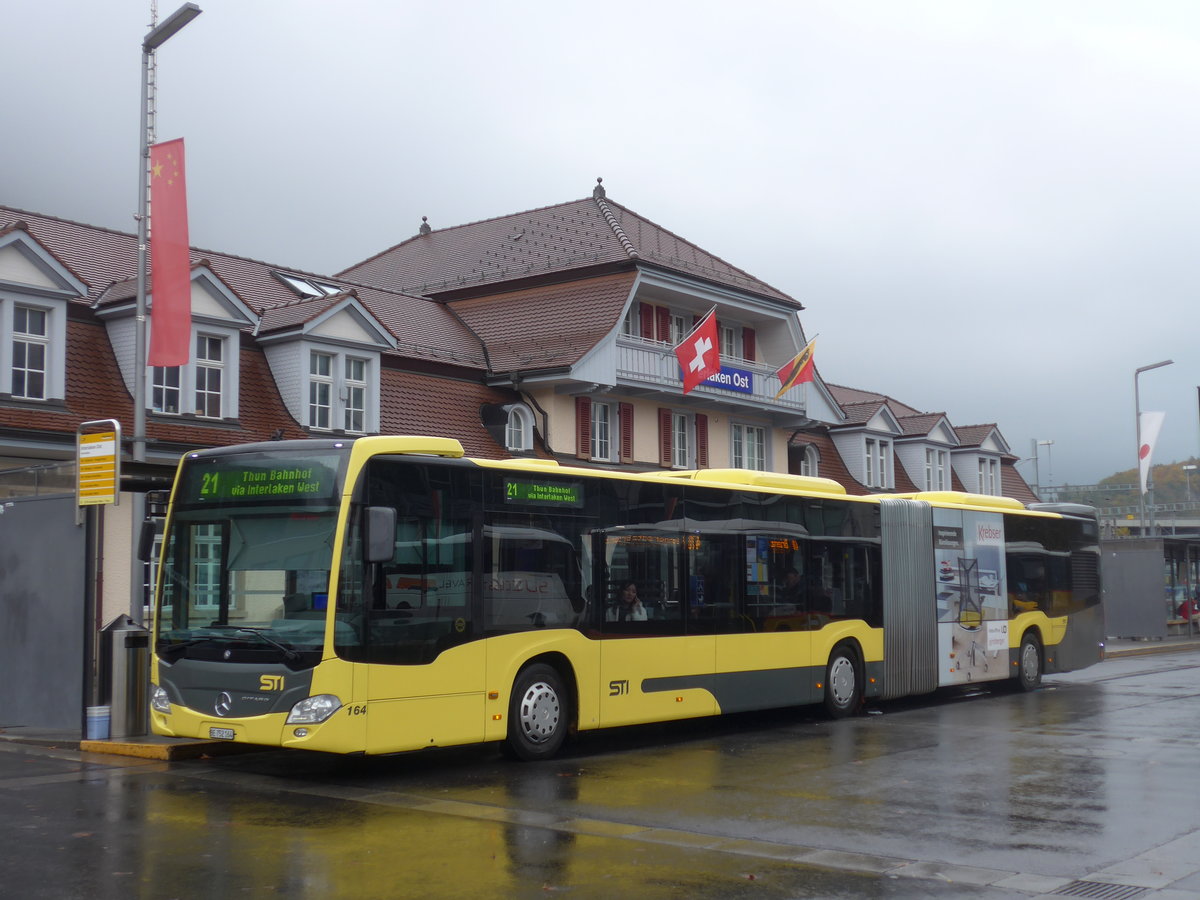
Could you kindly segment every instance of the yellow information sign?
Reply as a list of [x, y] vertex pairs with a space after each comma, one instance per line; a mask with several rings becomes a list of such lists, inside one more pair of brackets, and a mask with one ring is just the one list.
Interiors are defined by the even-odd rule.
[[110, 431], [78, 435], [78, 457], [77, 461], [78, 483], [78, 502], [80, 506], [106, 504], [117, 502], [119, 438], [117, 432]]

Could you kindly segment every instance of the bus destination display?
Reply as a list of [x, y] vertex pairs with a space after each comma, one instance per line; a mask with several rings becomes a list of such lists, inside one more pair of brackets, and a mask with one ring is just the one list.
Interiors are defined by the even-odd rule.
[[582, 483], [576, 482], [555, 482], [533, 481], [506, 478], [504, 482], [505, 486], [505, 502], [510, 503], [581, 508], [584, 504]]
[[328, 466], [314, 463], [310, 460], [297, 460], [292, 464], [234, 466], [230, 465], [193, 467], [187, 472], [184, 495], [186, 502], [204, 502], [222, 501], [231, 502], [265, 500], [330, 499], [334, 496], [335, 472]]

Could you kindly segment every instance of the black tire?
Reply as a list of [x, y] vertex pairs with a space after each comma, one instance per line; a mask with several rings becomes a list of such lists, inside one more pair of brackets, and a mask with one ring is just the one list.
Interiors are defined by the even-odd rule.
[[1040, 640], [1034, 632], [1030, 631], [1023, 636], [1018, 656], [1017, 674], [1015, 678], [1017, 684], [1022, 691], [1033, 691], [1041, 684], [1042, 676], [1042, 650]]
[[854, 652], [845, 645], [835, 647], [828, 662], [825, 681], [824, 706], [829, 716], [837, 720], [851, 715], [858, 710], [862, 702], [862, 687], [857, 658]]
[[506, 742], [508, 754], [520, 760], [533, 761], [551, 758], [558, 752], [567, 734], [570, 721], [570, 703], [562, 678], [554, 668], [546, 664], [536, 663], [521, 670], [514, 682], [509, 708], [508, 732]]

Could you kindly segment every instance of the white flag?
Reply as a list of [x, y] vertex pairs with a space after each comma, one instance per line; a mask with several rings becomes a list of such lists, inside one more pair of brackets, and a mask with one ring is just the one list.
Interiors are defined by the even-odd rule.
[[1153, 450], [1161, 429], [1165, 415], [1165, 412], [1143, 412], [1140, 416], [1140, 427], [1139, 468], [1141, 493], [1146, 495], [1151, 466], [1151, 461]]

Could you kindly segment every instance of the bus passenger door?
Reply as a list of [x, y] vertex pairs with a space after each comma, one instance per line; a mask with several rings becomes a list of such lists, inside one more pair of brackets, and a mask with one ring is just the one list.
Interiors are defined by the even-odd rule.
[[600, 716], [602, 725], [633, 724], [710, 715], [717, 711], [711, 688], [715, 645], [714, 635], [688, 632], [688, 608], [697, 598], [694, 590], [689, 590], [685, 566], [685, 534], [648, 527], [627, 526], [594, 535], [593, 552], [597, 566], [595, 619], [600, 637]]

